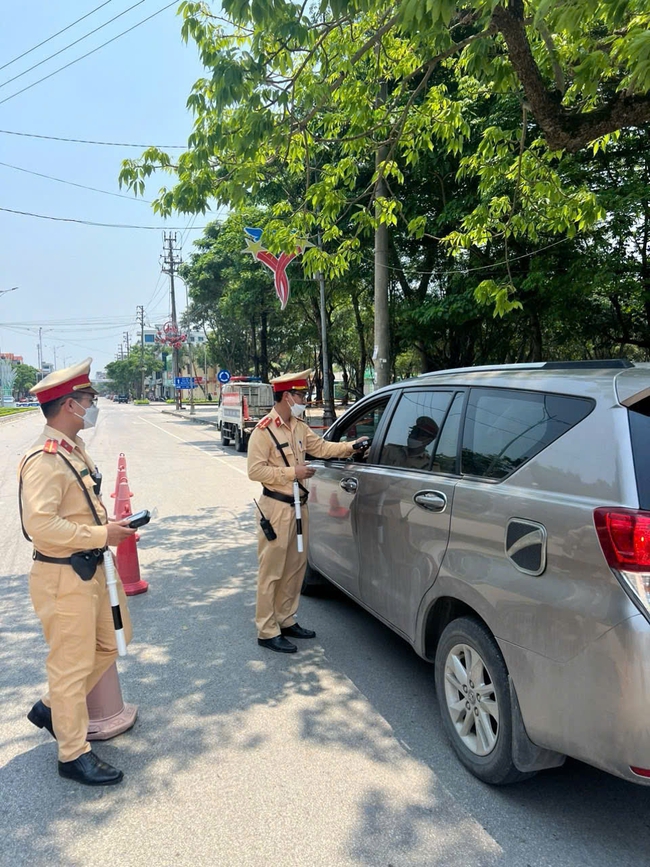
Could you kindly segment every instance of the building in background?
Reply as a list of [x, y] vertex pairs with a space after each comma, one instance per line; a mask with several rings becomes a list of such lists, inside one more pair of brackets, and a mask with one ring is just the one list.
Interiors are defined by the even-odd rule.
[[[194, 376], [198, 386], [194, 395], [196, 399], [213, 399], [218, 392], [216, 375], [218, 369], [208, 366], [207, 356], [208, 340], [202, 331], [188, 331], [186, 343], [181, 352], [179, 376]], [[172, 371], [172, 349], [156, 342], [156, 336], [163, 329], [162, 325], [143, 328], [144, 347], [156, 347], [163, 362], [163, 369], [145, 378], [145, 393], [150, 400], [171, 399], [175, 396]], [[140, 342], [138, 334], [138, 347]]]

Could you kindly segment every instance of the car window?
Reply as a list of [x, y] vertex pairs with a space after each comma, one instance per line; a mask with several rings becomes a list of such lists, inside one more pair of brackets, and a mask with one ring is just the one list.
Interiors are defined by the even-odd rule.
[[457, 459], [459, 431], [465, 394], [459, 391], [455, 396], [446, 418], [436, 446], [435, 455], [431, 469], [435, 472], [458, 473]]
[[387, 405], [390, 399], [390, 395], [384, 398], [380, 401], [370, 404], [360, 412], [351, 414], [350, 420], [342, 427], [335, 432], [332, 440], [343, 442], [355, 440], [366, 435], [370, 440], [374, 439], [375, 434]]
[[498, 480], [510, 474], [588, 415], [595, 403], [589, 399], [536, 392], [513, 391], [505, 389], [471, 389], [468, 403], [463, 434], [462, 461], [461, 473]]
[[400, 467], [408, 469], [429, 470], [440, 430], [453, 392], [432, 390], [415, 391], [410, 389], [404, 392], [390, 422], [378, 461], [379, 465]]

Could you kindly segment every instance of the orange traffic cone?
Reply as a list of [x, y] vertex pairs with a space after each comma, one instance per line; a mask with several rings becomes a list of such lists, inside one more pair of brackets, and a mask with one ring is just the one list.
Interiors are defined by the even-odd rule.
[[126, 470], [126, 461], [124, 453], [120, 453], [118, 460], [118, 465], [116, 479], [115, 489], [110, 498], [116, 499], [118, 495], [120, 482], [127, 479]]
[[333, 492], [330, 498], [330, 501], [328, 514], [330, 517], [342, 519], [347, 517], [350, 514], [348, 509], [340, 505], [337, 494]]
[[[148, 582], [141, 579], [137, 549], [137, 540], [139, 536], [135, 534], [122, 542], [117, 548], [117, 570], [127, 596], [137, 595], [146, 592], [148, 588]], [[124, 479], [119, 485], [118, 495], [116, 499], [115, 520], [120, 521], [132, 514], [130, 499], [132, 495], [129, 489], [128, 481]]]
[[88, 740], [106, 740], [116, 736], [131, 728], [134, 724], [137, 716], [137, 706], [124, 703], [122, 696], [117, 669], [115, 662], [105, 673], [87, 697], [87, 706], [89, 714]]

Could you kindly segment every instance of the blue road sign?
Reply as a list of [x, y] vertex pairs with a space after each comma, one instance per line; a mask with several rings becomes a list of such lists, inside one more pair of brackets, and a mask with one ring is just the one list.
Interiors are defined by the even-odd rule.
[[191, 389], [195, 387], [195, 382], [193, 377], [176, 377], [174, 380], [174, 387], [177, 389]]
[[220, 383], [225, 384], [229, 382], [231, 378], [230, 372], [226, 370], [222, 370], [217, 374], [217, 378]]

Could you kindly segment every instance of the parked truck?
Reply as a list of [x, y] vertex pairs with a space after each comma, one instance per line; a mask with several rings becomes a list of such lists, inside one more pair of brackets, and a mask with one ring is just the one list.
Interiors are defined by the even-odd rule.
[[260, 381], [254, 377], [235, 376], [226, 384], [221, 386], [218, 408], [218, 428], [221, 433], [221, 445], [228, 446], [233, 441], [237, 452], [246, 451], [249, 435], [257, 424], [273, 408], [273, 391], [271, 385]]

